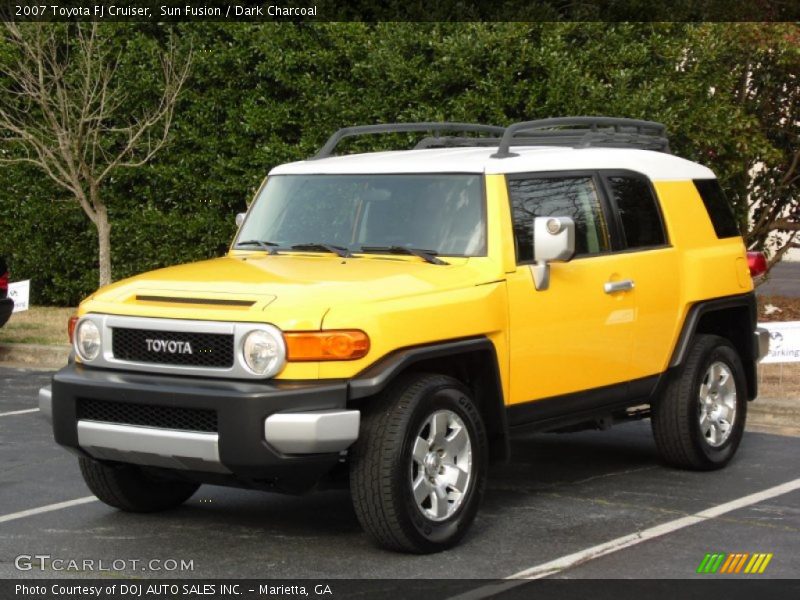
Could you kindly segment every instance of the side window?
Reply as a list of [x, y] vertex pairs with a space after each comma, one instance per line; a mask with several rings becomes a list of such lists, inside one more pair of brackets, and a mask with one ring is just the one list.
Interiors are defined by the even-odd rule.
[[741, 233], [738, 228], [731, 206], [727, 200], [721, 187], [716, 179], [699, 179], [694, 181], [695, 186], [701, 197], [710, 218], [716, 234], [718, 238], [739, 237]]
[[625, 239], [628, 248], [636, 248], [658, 246], [666, 244], [666, 238], [658, 205], [656, 200], [646, 179], [634, 176], [610, 176], [606, 180], [620, 218]]
[[508, 185], [511, 201], [514, 232], [517, 249], [517, 263], [533, 261], [532, 221], [535, 217], [556, 216], [570, 216], [576, 223], [576, 256], [596, 254], [609, 249], [608, 232], [595, 185], [591, 176], [575, 177], [529, 177], [508, 179]]

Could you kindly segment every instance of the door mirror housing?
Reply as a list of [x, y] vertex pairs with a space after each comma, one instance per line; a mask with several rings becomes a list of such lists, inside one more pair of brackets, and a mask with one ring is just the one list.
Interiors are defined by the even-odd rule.
[[535, 287], [539, 291], [549, 289], [550, 262], [568, 262], [575, 254], [575, 224], [573, 219], [569, 217], [535, 217], [532, 227], [534, 264], [530, 265]]
[[235, 218], [235, 221], [237, 228], [240, 228], [244, 222], [246, 215], [246, 213], [238, 213]]

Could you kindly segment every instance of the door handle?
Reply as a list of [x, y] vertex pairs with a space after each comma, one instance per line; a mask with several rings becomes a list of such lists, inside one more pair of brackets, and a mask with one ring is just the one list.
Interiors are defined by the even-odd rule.
[[616, 292], [632, 290], [634, 287], [634, 281], [629, 279], [627, 280], [623, 280], [611, 282], [606, 282], [604, 285], [604, 292], [608, 294], [614, 293]]

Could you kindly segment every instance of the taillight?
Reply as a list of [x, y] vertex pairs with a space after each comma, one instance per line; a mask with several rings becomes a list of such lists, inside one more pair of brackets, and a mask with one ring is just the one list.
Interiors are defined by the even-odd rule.
[[761, 252], [757, 252], [747, 252], [747, 260], [750, 273], [753, 278], [764, 275], [767, 271], [767, 263], [765, 255]]
[[73, 345], [74, 334], [77, 323], [79, 317], [76, 315], [69, 317], [68, 324], [68, 333], [69, 343]]
[[1, 274], [0, 277], [0, 291], [7, 292], [9, 279], [8, 272]]

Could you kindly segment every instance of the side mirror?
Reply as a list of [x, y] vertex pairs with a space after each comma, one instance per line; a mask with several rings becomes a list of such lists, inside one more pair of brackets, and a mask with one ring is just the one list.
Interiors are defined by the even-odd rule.
[[237, 228], [240, 228], [244, 222], [246, 215], [246, 213], [238, 213], [236, 216], [235, 221]]
[[548, 289], [550, 271], [549, 262], [567, 262], [573, 257], [575, 250], [575, 225], [573, 219], [569, 217], [536, 217], [533, 222], [532, 230], [533, 238], [533, 256], [535, 263], [531, 267], [535, 288], [540, 291]]

